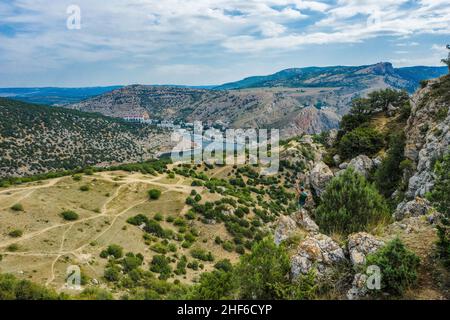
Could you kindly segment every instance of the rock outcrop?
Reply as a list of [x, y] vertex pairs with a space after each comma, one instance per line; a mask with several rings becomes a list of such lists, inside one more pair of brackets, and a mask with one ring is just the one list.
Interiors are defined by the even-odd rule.
[[325, 190], [326, 186], [330, 180], [334, 177], [334, 175], [330, 168], [323, 162], [318, 162], [311, 171], [310, 173], [309, 180], [310, 178], [310, 183], [312, 187], [318, 196], [321, 196], [322, 194]]
[[312, 232], [317, 232], [319, 231], [319, 227], [317, 225], [314, 220], [312, 220], [307, 211], [303, 209], [301, 209], [294, 215], [294, 219], [297, 224], [298, 225], [307, 231]]
[[291, 217], [287, 216], [281, 216], [278, 221], [274, 236], [274, 240], [277, 245], [289, 238], [297, 229], [297, 225], [296, 223]]
[[361, 155], [351, 160], [348, 165], [348, 168], [351, 168], [356, 172], [366, 177], [367, 178], [370, 172], [374, 167], [374, 163], [373, 162], [370, 158], [365, 155]]
[[406, 140], [405, 156], [415, 164], [416, 172], [410, 179], [408, 189], [406, 195], [410, 199], [418, 196], [422, 197], [434, 187], [434, 181], [433, 166], [436, 159], [449, 152], [450, 144], [450, 117], [449, 112], [450, 100], [449, 96], [450, 76], [446, 76], [441, 78], [429, 81], [427, 86], [415, 94], [412, 98], [412, 111], [406, 127]]
[[344, 252], [340, 246], [328, 236], [321, 234], [316, 234], [307, 237], [299, 246], [295, 255], [291, 259], [291, 274], [294, 279], [303, 274], [307, 274], [312, 268], [317, 268], [318, 275], [319, 277], [327, 274], [331, 267], [345, 260]]
[[362, 265], [365, 263], [367, 255], [376, 251], [383, 246], [384, 246], [384, 242], [379, 240], [374, 236], [364, 232], [353, 234], [348, 237], [348, 249], [351, 261], [354, 266]]
[[413, 217], [417, 217], [427, 215], [430, 210], [432, 209], [431, 205], [429, 201], [425, 199], [417, 197], [413, 200], [408, 202], [403, 202], [398, 205], [394, 214], [394, 218], [397, 220], [402, 220], [406, 218]]

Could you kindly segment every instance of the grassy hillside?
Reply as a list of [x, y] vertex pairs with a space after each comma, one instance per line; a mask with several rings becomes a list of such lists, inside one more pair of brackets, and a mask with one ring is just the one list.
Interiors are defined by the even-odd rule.
[[42, 173], [52, 170], [71, 169], [92, 165], [138, 161], [148, 158], [157, 151], [160, 144], [161, 134], [148, 127], [140, 127], [125, 123], [116, 119], [108, 118], [98, 114], [87, 113], [59, 108], [28, 104], [0, 97], [0, 177], [19, 176]]

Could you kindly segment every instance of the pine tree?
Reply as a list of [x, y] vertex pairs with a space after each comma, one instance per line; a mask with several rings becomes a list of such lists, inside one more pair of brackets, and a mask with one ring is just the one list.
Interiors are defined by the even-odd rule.
[[390, 217], [388, 207], [385, 200], [373, 185], [369, 184], [365, 178], [350, 168], [340, 175], [332, 180], [327, 187], [322, 197], [322, 202], [317, 209], [315, 214], [316, 221], [323, 230], [328, 233], [336, 232], [343, 234], [348, 234], [361, 231], [367, 231], [378, 224], [386, 222]]

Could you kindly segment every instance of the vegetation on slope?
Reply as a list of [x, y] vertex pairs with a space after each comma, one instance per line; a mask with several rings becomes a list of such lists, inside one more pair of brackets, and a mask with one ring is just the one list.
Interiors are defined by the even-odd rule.
[[28, 104], [8, 99], [0, 98], [0, 169], [0, 177], [21, 176], [45, 173], [56, 170], [72, 170], [78, 168], [105, 163], [118, 163], [139, 161], [149, 157], [157, 150], [149, 150], [152, 141], [147, 139], [156, 138], [157, 133], [154, 129], [128, 124], [116, 119], [108, 118], [97, 114], [87, 113], [59, 108]]

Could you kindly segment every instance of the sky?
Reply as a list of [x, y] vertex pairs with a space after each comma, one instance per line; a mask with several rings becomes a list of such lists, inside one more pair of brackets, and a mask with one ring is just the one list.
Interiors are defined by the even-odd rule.
[[385, 61], [392, 62], [395, 67], [422, 65], [437, 66], [448, 53], [444, 46], [450, 42], [450, 0], [178, 0], [0, 0], [0, 87], [38, 87], [47, 86], [72, 87], [141, 84], [215, 85], [241, 79], [248, 76], [269, 74], [291, 67], [343, 65], [365, 65]]

